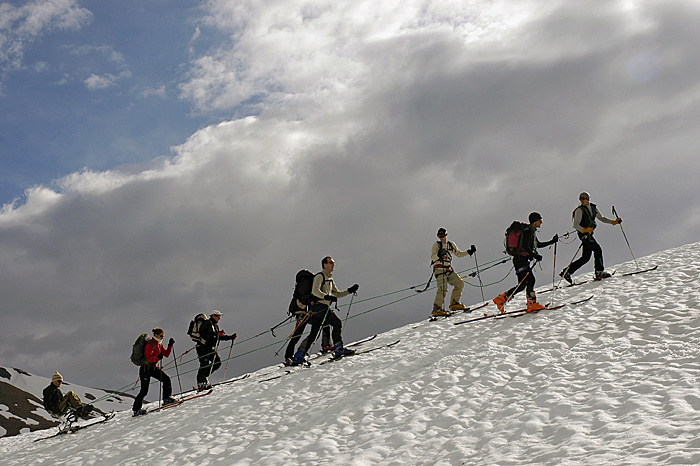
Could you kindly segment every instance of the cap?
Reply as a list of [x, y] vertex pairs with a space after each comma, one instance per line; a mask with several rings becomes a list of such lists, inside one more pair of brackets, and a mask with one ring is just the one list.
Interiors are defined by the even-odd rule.
[[444, 228], [439, 228], [437, 232], [437, 236], [447, 235], [446, 229]]
[[530, 224], [534, 223], [534, 222], [542, 220], [542, 215], [537, 212], [532, 212], [531, 214], [530, 212], [528, 219]]
[[212, 310], [211, 316], [222, 316], [223, 314], [218, 310], [214, 310], [213, 312]]
[[590, 197], [589, 193], [584, 191], [579, 196], [579, 200], [589, 200], [590, 198]]
[[59, 381], [63, 382], [63, 378], [61, 374], [57, 371], [55, 371], [55, 373], [52, 377], [52, 382]]

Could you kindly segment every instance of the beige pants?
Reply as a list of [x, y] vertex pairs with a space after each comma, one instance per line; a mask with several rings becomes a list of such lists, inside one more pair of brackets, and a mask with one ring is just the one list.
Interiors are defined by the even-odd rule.
[[450, 302], [451, 304], [461, 302], [461, 297], [464, 287], [464, 283], [460, 276], [451, 269], [435, 268], [434, 270], [437, 283], [437, 290], [433, 306], [442, 308], [444, 303], [448, 288], [448, 284], [453, 286]]
[[64, 395], [63, 399], [59, 403], [58, 407], [61, 414], [64, 414], [70, 406], [71, 407], [76, 408], [82, 405], [80, 398], [73, 391], [69, 391]]

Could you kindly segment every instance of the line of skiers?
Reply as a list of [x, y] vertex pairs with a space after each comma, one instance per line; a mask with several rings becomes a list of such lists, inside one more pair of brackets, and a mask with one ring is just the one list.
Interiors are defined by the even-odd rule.
[[[285, 353], [285, 366], [306, 364], [309, 350], [322, 330], [322, 352], [333, 352], [335, 357], [341, 357], [355, 353], [344, 347], [342, 339], [342, 322], [331, 307], [339, 299], [357, 292], [360, 285], [356, 284], [342, 291], [338, 289], [332, 276], [335, 266], [334, 258], [327, 256], [321, 260], [322, 271], [314, 274], [304, 269], [297, 274], [296, 284], [289, 311], [297, 322], [289, 338]], [[508, 243], [509, 230], [513, 233], [512, 244], [506, 244], [506, 249], [513, 257], [513, 263], [518, 281], [517, 285], [493, 299], [500, 312], [505, 312], [505, 304], [525, 288], [527, 295], [527, 312], [535, 312], [544, 308], [536, 299], [533, 266], [542, 259], [537, 247], [546, 247], [558, 242], [558, 235], [554, 235], [550, 241], [539, 242], [536, 233], [544, 221], [538, 212], [531, 212], [526, 223], [514, 222], [506, 233]], [[143, 399], [147, 395], [151, 378], [161, 381], [164, 404], [173, 403], [171, 378], [157, 365], [161, 360], [170, 356], [175, 341], [171, 337], [167, 347], [163, 347], [164, 331], [159, 327], [152, 329], [153, 337], [142, 334], [134, 345], [132, 361], [139, 366], [139, 377], [141, 388], [133, 403], [134, 417], [147, 413], [142, 407]], [[466, 309], [460, 300], [465, 283], [452, 267], [452, 256], [460, 257], [471, 256], [477, 251], [475, 245], [462, 252], [453, 241], [447, 241], [447, 231], [441, 227], [437, 233], [439, 240], [432, 244], [431, 263], [437, 286], [432, 313], [434, 317], [450, 315], [443, 307], [449, 286], [453, 286], [449, 307], [452, 312]], [[598, 220], [608, 224], [616, 225], [622, 222], [622, 218], [608, 219], [601, 214], [586, 191], [579, 195], [580, 205], [572, 212], [573, 224], [581, 241], [582, 257], [568, 265], [559, 275], [571, 284], [571, 275], [594, 257], [595, 280], [600, 280], [611, 276], [604, 270], [602, 249], [593, 236]], [[215, 309], [210, 316], [200, 314], [191, 322], [187, 333], [195, 343], [200, 366], [197, 375], [197, 389], [201, 391], [212, 388], [208, 377], [222, 365], [217, 349], [220, 342], [235, 340], [236, 333], [228, 335], [218, 327], [223, 313]], [[59, 388], [63, 378], [56, 372], [52, 379], [52, 384], [44, 390], [44, 404], [47, 410], [58, 417], [73, 409], [80, 416], [86, 416], [92, 409], [92, 405], [83, 405], [72, 391], [63, 396]], [[308, 323], [312, 323], [310, 333], [295, 352], [295, 347]]]
[[[518, 282], [516, 286], [497, 296], [493, 301], [501, 313], [505, 313], [505, 304], [525, 288], [527, 296], [527, 305], [526, 312], [536, 312], [544, 308], [537, 300], [534, 288], [535, 284], [534, 265], [543, 259], [538, 252], [538, 247], [547, 247], [559, 241], [558, 235], [554, 235], [550, 241], [539, 242], [535, 233], [543, 223], [542, 216], [536, 212], [531, 212], [526, 223], [514, 222], [506, 232], [506, 251], [513, 256], [513, 263]], [[573, 283], [571, 276], [594, 256], [595, 281], [610, 277], [604, 268], [602, 249], [593, 236], [598, 221], [616, 226], [622, 222], [622, 218], [610, 219], [602, 215], [595, 204], [590, 203], [590, 195], [583, 191], [579, 196], [580, 205], [572, 213], [573, 225], [581, 241], [582, 257], [566, 266], [559, 275], [569, 283]], [[461, 257], [472, 254], [477, 250], [473, 244], [468, 251], [461, 251], [454, 242], [447, 240], [447, 231], [441, 227], [437, 233], [439, 240], [432, 245], [431, 254], [431, 263], [437, 282], [437, 288], [432, 313], [434, 317], [450, 315], [443, 307], [448, 285], [453, 286], [449, 307], [450, 311], [464, 310], [465, 306], [460, 302], [464, 283], [461, 277], [452, 268], [452, 256]]]

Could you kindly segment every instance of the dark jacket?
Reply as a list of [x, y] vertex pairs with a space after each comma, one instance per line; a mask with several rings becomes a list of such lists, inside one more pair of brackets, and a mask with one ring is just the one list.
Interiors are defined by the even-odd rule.
[[231, 340], [235, 337], [231, 335], [225, 335], [223, 331], [219, 329], [218, 323], [211, 317], [202, 323], [199, 330], [200, 337], [206, 342], [202, 345], [198, 344], [197, 346], [203, 346], [212, 350], [216, 348], [220, 340], [223, 341]]
[[63, 399], [63, 395], [59, 387], [51, 383], [43, 391], [43, 403], [46, 410], [51, 413], [58, 415], [60, 415], [59, 408], [59, 404]]

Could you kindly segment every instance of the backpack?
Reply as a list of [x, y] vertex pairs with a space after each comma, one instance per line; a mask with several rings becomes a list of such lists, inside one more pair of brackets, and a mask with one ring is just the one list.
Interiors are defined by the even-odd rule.
[[288, 311], [290, 315], [293, 315], [300, 310], [296, 302], [298, 299], [303, 305], [308, 306], [317, 300], [311, 293], [312, 289], [313, 281], [315, 274], [306, 269], [302, 269], [296, 274], [295, 281], [295, 286], [292, 299], [291, 300]]
[[201, 337], [200, 333], [201, 324], [209, 319], [206, 314], [201, 313], [196, 315], [189, 325], [187, 333], [194, 342], [200, 344], [206, 344], [206, 341]]
[[506, 229], [505, 234], [504, 245], [506, 253], [512, 256], [529, 253], [522, 243], [523, 233], [528, 226], [528, 224], [517, 221], [515, 221]]
[[139, 366], [146, 362], [145, 353], [145, 343], [146, 345], [148, 335], [144, 333], [139, 336], [134, 343], [132, 347], [131, 362], [136, 365]]

